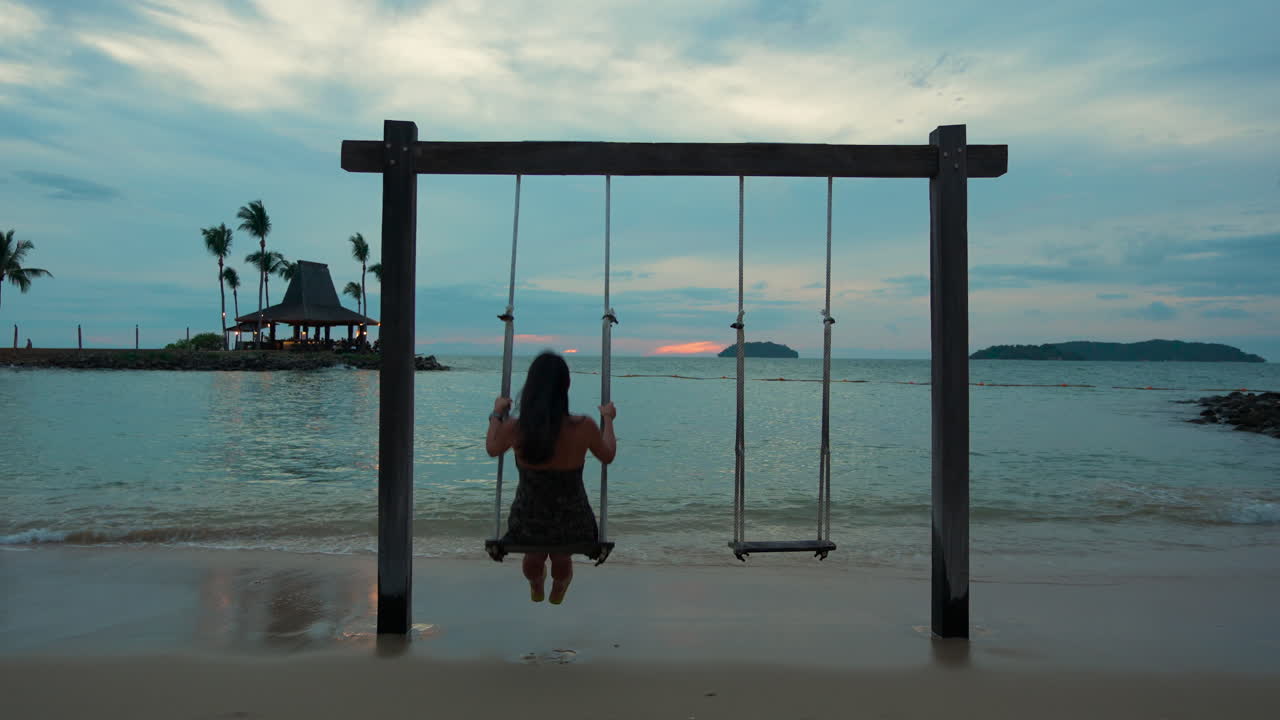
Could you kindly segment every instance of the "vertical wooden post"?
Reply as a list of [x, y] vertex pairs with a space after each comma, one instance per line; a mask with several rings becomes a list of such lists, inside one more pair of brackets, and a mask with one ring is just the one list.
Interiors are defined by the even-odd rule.
[[932, 386], [932, 630], [938, 637], [966, 639], [969, 635], [969, 451], [967, 261], [967, 198], [966, 129], [965, 125], [940, 126], [930, 134], [930, 143], [938, 150], [939, 170], [930, 180], [931, 234], [930, 238]]
[[384, 270], [381, 304], [383, 324], [380, 378], [378, 522], [378, 633], [406, 634], [410, 626], [412, 578], [412, 545], [414, 397], [414, 352], [417, 176], [414, 159], [417, 131], [415, 123], [389, 120], [384, 123], [382, 258]]
[[140, 335], [139, 326], [135, 323], [135, 349], [140, 349]]
[[18, 349], [19, 328], [17, 324], [15, 324], [14, 327], [13, 346], [14, 350]]
[[189, 343], [190, 339], [190, 329], [188, 325], [186, 328], [186, 339]]
[[79, 323], [77, 326], [77, 333], [78, 349], [83, 349], [82, 334], [82, 327]]

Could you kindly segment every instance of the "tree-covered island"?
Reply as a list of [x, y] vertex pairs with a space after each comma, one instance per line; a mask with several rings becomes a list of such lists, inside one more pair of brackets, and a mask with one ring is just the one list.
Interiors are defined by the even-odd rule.
[[995, 345], [973, 353], [970, 360], [997, 359], [1092, 361], [1169, 361], [1192, 362], [1265, 362], [1264, 358], [1224, 344], [1177, 341], [1173, 340], [1151, 340], [1143, 342], [1125, 343], [1078, 341], [1037, 345]]
[[[774, 343], [770, 341], [744, 343], [744, 356], [756, 358], [799, 358], [798, 352], [785, 345]], [[719, 352], [718, 357], [736, 357], [737, 347], [736, 343], [725, 348]]]

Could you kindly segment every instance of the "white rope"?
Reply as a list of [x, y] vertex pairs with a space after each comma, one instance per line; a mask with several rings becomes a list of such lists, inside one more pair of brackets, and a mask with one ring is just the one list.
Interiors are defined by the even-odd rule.
[[[606, 177], [604, 281], [602, 332], [601, 405], [611, 403], [611, 326], [617, 322], [615, 313], [610, 305], [610, 258], [611, 236], [611, 176]], [[607, 464], [602, 462], [600, 480], [600, 508], [599, 539], [602, 543], [607, 541], [607, 506], [608, 495]]]
[[827, 216], [826, 239], [825, 288], [825, 303], [822, 311], [824, 332], [821, 423], [818, 516], [818, 540], [830, 540], [831, 473], [830, 428], [831, 338], [831, 327], [836, 320], [830, 315], [832, 239], [832, 191], [833, 179], [829, 176], [827, 187]]
[[736, 330], [736, 385], [735, 478], [734, 516], [734, 542], [745, 542], [745, 428], [744, 407], [745, 403], [744, 350], [745, 337], [744, 328], [744, 191], [745, 177], [739, 176], [738, 208], [738, 312], [736, 322], [732, 325]]
[[[516, 179], [508, 302], [504, 313], [497, 317], [504, 322], [504, 352], [500, 396], [510, 399], [513, 352], [514, 326], [514, 297], [519, 219], [521, 176], [517, 174]], [[505, 452], [498, 459], [494, 510], [495, 524], [494, 538], [502, 538], [501, 513]]]

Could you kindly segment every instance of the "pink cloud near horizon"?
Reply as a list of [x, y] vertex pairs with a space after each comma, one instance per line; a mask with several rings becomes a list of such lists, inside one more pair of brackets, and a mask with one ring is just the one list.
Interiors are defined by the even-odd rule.
[[515, 342], [554, 344], [558, 342], [558, 336], [552, 335], [524, 334], [515, 333], [514, 338]]
[[685, 343], [660, 346], [648, 352], [647, 355], [685, 355], [717, 353], [723, 348], [723, 344], [711, 341], [697, 341]]

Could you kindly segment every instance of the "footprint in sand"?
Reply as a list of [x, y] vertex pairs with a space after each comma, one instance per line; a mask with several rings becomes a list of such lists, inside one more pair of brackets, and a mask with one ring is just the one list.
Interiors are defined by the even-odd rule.
[[569, 649], [552, 649], [554, 650], [539, 652], [530, 652], [521, 656], [521, 661], [527, 664], [567, 664], [575, 662], [577, 657], [577, 651]]

